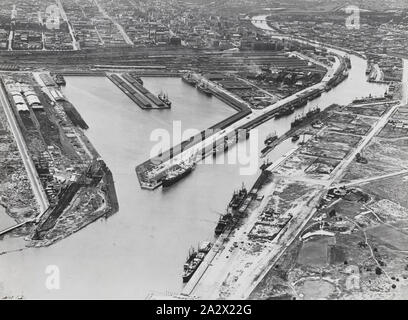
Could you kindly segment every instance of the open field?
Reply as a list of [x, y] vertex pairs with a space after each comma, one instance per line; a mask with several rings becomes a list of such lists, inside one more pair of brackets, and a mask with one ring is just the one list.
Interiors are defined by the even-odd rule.
[[[368, 159], [368, 165], [352, 161], [346, 171], [342, 182], [357, 181], [352, 187], [332, 188], [319, 204], [317, 212], [303, 229], [301, 239], [297, 239], [292, 243], [252, 294], [250, 298], [271, 299], [280, 298], [295, 299], [407, 299], [408, 267], [405, 254], [408, 250], [408, 203], [405, 195], [408, 185], [407, 173], [402, 170], [407, 168], [408, 151], [407, 146], [408, 136], [396, 137], [388, 122], [384, 129], [364, 149], [363, 155]], [[351, 117], [336, 114], [336, 120], [355, 121]], [[381, 178], [381, 175], [394, 172], [397, 174]], [[378, 179], [370, 180], [378, 175]]]

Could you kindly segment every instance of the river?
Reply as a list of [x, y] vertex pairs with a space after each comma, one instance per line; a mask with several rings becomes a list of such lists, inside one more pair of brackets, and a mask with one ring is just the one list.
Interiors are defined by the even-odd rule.
[[[67, 77], [67, 85], [63, 92], [77, 108], [91, 128], [86, 133], [113, 172], [120, 205], [120, 211], [107, 221], [101, 220], [66, 239], [48, 248], [32, 249], [0, 255], [0, 282], [8, 294], [21, 295], [28, 299], [117, 298], [130, 298], [143, 299], [151, 292], [179, 292], [182, 287], [181, 277], [183, 265], [189, 248], [196, 245], [200, 240], [211, 240], [219, 212], [223, 212], [234, 190], [244, 183], [249, 187], [257, 178], [259, 171], [251, 175], [240, 175], [240, 164], [202, 164], [188, 177], [168, 190], [145, 191], [140, 189], [134, 169], [136, 165], [147, 159], [154, 143], [148, 138], [154, 129], [165, 129], [171, 131], [174, 121], [181, 121], [182, 128], [204, 129], [235, 112], [215, 98], [206, 97], [176, 78], [143, 78], [147, 88], [156, 93], [162, 90], [169, 93], [173, 106], [172, 110], [154, 111], [142, 111], [106, 78]], [[317, 105], [324, 108], [334, 103], [347, 104], [357, 97], [383, 94], [386, 86], [367, 83], [365, 74], [366, 60], [351, 55], [352, 67], [349, 78], [337, 87], [296, 112], [300, 113]], [[259, 138], [258, 148], [250, 155], [257, 160], [266, 135], [275, 130], [280, 135], [288, 130], [296, 114], [279, 120], [270, 120], [251, 133]], [[46, 267], [53, 264], [59, 268], [61, 282], [59, 290], [48, 290], [45, 285]], [[285, 141], [268, 156], [272, 162], [294, 147], [292, 141]], [[0, 243], [0, 252], [15, 249], [16, 239], [6, 239]], [[236, 147], [228, 152], [236, 152]]]

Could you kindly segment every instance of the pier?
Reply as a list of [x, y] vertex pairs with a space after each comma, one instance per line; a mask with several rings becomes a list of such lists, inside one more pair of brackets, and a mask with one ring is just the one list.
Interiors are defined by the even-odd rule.
[[121, 90], [133, 101], [142, 109], [148, 110], [157, 109], [170, 109], [170, 105], [164, 103], [159, 99], [155, 96], [143, 86], [135, 81], [133, 78], [128, 75], [120, 76], [116, 74], [107, 74], [108, 79], [109, 79]]

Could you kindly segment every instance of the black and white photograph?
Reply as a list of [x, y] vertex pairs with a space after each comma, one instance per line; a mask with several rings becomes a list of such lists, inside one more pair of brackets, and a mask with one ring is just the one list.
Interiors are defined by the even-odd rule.
[[156, 306], [148, 312], [160, 319], [193, 319], [193, 315], [212, 320], [218, 315], [254, 317], [255, 303], [270, 307], [282, 300], [408, 300], [408, 0], [0, 0], [0, 300], [138, 300]]

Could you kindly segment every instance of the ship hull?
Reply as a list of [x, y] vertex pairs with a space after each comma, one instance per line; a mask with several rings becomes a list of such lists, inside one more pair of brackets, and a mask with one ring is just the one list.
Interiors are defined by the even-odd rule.
[[196, 81], [191, 79], [188, 79], [184, 77], [182, 77], [182, 81], [192, 86], [195, 86], [196, 85]]
[[278, 139], [276, 138], [278, 137], [273, 137], [275, 138], [269, 138], [264, 141], [265, 146], [269, 146]]
[[212, 97], [212, 92], [206, 89], [204, 89], [198, 86], [197, 89], [202, 93], [210, 97], [211, 95]]
[[162, 180], [162, 186], [166, 188], [171, 186], [185, 177], [190, 174], [193, 170], [193, 168], [191, 167], [187, 169], [182, 173], [174, 177], [170, 178], [166, 178]]
[[193, 270], [187, 274], [184, 274], [182, 278], [183, 278], [183, 283], [187, 283], [192, 277], [201, 264], [202, 262], [201, 260], [197, 265], [194, 270]]

